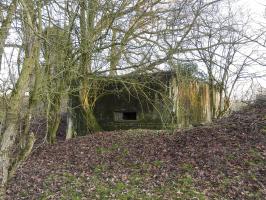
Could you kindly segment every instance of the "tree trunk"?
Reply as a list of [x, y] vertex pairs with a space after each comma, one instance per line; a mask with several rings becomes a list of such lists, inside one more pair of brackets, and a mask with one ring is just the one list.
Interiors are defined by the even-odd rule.
[[72, 99], [70, 94], [69, 96], [68, 103], [67, 118], [67, 126], [66, 135], [66, 139], [70, 139], [76, 136], [76, 133], [74, 127], [74, 116], [72, 108]]
[[17, 0], [13, 0], [10, 5], [8, 9], [6, 18], [3, 20], [2, 25], [0, 28], [0, 70], [1, 68], [2, 60], [2, 56], [4, 52], [4, 47], [6, 39], [8, 35], [9, 30], [11, 26], [13, 16], [16, 10], [17, 4]]
[[[27, 1], [26, 3], [22, 0], [22, 7], [26, 17], [24, 18], [25, 24], [25, 30], [24, 34], [27, 38], [25, 47], [25, 57], [20, 75], [12, 92], [7, 108], [4, 127], [1, 135], [0, 142], [1, 147], [0, 152], [0, 199], [5, 199], [5, 189], [8, 181], [14, 173], [19, 164], [30, 152], [32, 147], [35, 140], [33, 134], [29, 134], [29, 136], [27, 139], [27, 144], [23, 147], [19, 147], [20, 138], [18, 138], [19, 134], [20, 114], [23, 106], [23, 101], [25, 98], [25, 94], [28, 90], [30, 77], [36, 64], [38, 57], [39, 43], [38, 39], [35, 37], [32, 29], [34, 28], [34, 13], [33, 9], [28, 9], [33, 6], [34, 6], [34, 2]], [[1, 46], [4, 41], [0, 41]], [[17, 148], [20, 151], [16, 152]], [[18, 1], [12, 1], [15, 3]], [[0, 34], [4, 33], [2, 31]], [[1, 35], [1, 39], [3, 39]]]
[[221, 104], [223, 104], [223, 89], [222, 84], [219, 89], [219, 102], [217, 112], [217, 118], [223, 117], [222, 116], [224, 112], [224, 110], [223, 107], [225, 107]]
[[[12, 154], [16, 144], [18, 134], [19, 115], [22, 105], [22, 100], [27, 89], [30, 75], [32, 71], [34, 65], [34, 61], [32, 57], [30, 57], [25, 59], [23, 68], [20, 76], [13, 91], [11, 96], [10, 101], [6, 115], [6, 123], [4, 126], [4, 130], [1, 136], [1, 141], [0, 164], [0, 177], [1, 185], [0, 190], [2, 193], [1, 195], [5, 194], [1, 191], [5, 191], [5, 187], [10, 176], [10, 172], [14, 170], [11, 165], [14, 155]], [[4, 199], [2, 195], [0, 199]]]
[[67, 117], [67, 123], [66, 138], [67, 140], [73, 138], [75, 134], [74, 133], [73, 122], [72, 115], [68, 110]]
[[[82, 102], [83, 100], [82, 101], [83, 98], [87, 99], [88, 97], [89, 96], [85, 96], [82, 98], [80, 92], [76, 91], [74, 93], [73, 91], [69, 98], [71, 99], [71, 105], [69, 105], [71, 108], [71, 117], [73, 124], [73, 133], [80, 136], [83, 136], [93, 132], [101, 130], [101, 128], [98, 123], [94, 115], [93, 110], [89, 105], [87, 100], [86, 101], [87, 103]], [[88, 105], [85, 108], [84, 105]]]
[[215, 119], [216, 115], [216, 110], [215, 99], [215, 95], [214, 97], [215, 93], [214, 82], [212, 76], [213, 75], [209, 73], [209, 91], [210, 89], [209, 93], [210, 103], [211, 119]]
[[[81, 45], [80, 43], [81, 49], [81, 57], [80, 70], [82, 77], [80, 83], [80, 87], [81, 89], [78, 96], [72, 98], [73, 102], [77, 106], [75, 110], [75, 128], [78, 135], [85, 135], [91, 132], [100, 130], [100, 127], [94, 115], [92, 107], [90, 100], [89, 87], [89, 77], [92, 70], [92, 60], [94, 44], [95, 31], [94, 24], [96, 8], [96, 0], [91, 0], [87, 1], [83, 0], [80, 3], [80, 29]], [[79, 96], [79, 99], [75, 98]]]
[[53, 144], [56, 142], [57, 131], [60, 124], [61, 118], [61, 93], [60, 95], [61, 90], [56, 91], [59, 93], [55, 94], [49, 94], [53, 97], [49, 100], [51, 101], [50, 104], [48, 114], [49, 119], [48, 120], [48, 139], [47, 137], [48, 143]]

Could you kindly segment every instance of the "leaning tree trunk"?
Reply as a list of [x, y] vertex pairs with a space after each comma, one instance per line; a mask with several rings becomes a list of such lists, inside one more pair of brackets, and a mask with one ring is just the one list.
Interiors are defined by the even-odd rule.
[[[11, 96], [7, 109], [6, 118], [3, 132], [1, 136], [0, 166], [0, 179], [1, 183], [0, 190], [0, 199], [4, 199], [6, 185], [14, 170], [15, 165], [11, 166], [14, 160], [13, 150], [16, 148], [19, 132], [18, 128], [19, 120], [19, 114], [21, 110], [22, 104], [22, 100], [26, 91], [27, 91], [29, 79], [31, 73], [34, 65], [34, 60], [32, 56], [25, 59], [22, 71]], [[25, 157], [28, 153], [32, 147], [32, 146], [25, 145], [25, 154], [19, 157]]]
[[35, 139], [33, 134], [26, 134], [29, 136], [25, 138], [26, 144], [21, 147], [19, 144], [20, 140], [19, 136], [20, 136], [19, 128], [20, 120], [20, 114], [18, 114], [22, 111], [23, 103], [23, 99], [25, 99], [25, 93], [28, 92], [29, 84], [30, 77], [37, 62], [39, 50], [39, 40], [35, 37], [34, 33], [35, 27], [33, 24], [35, 24], [36, 20], [33, 16], [35, 15], [33, 7], [34, 7], [34, 1], [25, 1], [21, 0], [22, 8], [25, 18], [21, 21], [25, 22], [24, 35], [27, 39], [25, 45], [26, 46], [25, 53], [25, 57], [22, 68], [21, 72], [11, 94], [7, 107], [4, 127], [1, 133], [0, 140], [0, 199], [5, 199], [5, 189], [9, 179], [11, 178], [19, 164], [29, 155], [33, 146]]

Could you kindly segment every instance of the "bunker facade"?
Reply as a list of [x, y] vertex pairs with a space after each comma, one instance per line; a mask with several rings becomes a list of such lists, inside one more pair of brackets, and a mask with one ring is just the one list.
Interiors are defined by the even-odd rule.
[[[101, 127], [105, 130], [134, 129], [134, 128], [145, 129], [183, 128], [197, 125], [211, 121], [211, 111], [209, 85], [205, 82], [198, 79], [178, 79], [174, 72], [161, 72], [151, 74], [148, 76], [126, 77], [114, 83], [107, 84], [105, 94], [98, 98], [95, 104], [94, 113], [97, 120]], [[214, 99], [218, 100], [218, 91], [213, 94], [215, 95]]]

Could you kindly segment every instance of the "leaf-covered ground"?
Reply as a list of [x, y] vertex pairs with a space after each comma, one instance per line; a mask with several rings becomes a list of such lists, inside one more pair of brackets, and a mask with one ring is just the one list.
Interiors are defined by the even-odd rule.
[[110, 132], [103, 132], [62, 142], [55, 145], [45, 145], [33, 151], [32, 155], [18, 171], [8, 187], [8, 199], [136, 199], [242, 199], [266, 199], [266, 105], [252, 106], [216, 122], [212, 125], [199, 127], [184, 131], [155, 131], [137, 130]]

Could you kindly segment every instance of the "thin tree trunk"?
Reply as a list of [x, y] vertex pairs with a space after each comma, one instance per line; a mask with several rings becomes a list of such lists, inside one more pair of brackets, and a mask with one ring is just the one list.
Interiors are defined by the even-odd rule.
[[52, 100], [49, 112], [49, 117], [48, 124], [49, 122], [48, 129], [48, 141], [50, 144], [54, 144], [56, 141], [57, 131], [60, 124], [61, 118], [61, 94], [53, 94], [54, 96], [52, 99]]
[[76, 133], [74, 129], [74, 121], [73, 117], [74, 117], [72, 109], [72, 99], [70, 94], [69, 96], [68, 103], [67, 118], [67, 126], [66, 135], [66, 139], [70, 139], [76, 136]]
[[12, 19], [16, 10], [17, 4], [17, 0], [13, 0], [10, 5], [7, 12], [7, 15], [4, 21], [2, 22], [2, 26], [0, 28], [0, 68], [1, 70], [2, 56], [4, 52], [4, 48], [5, 42], [7, 38], [10, 27], [11, 27]]
[[68, 111], [67, 116], [67, 128], [66, 135], [66, 139], [70, 139], [74, 137], [74, 133], [73, 124], [72, 113], [71, 115], [70, 111]]
[[216, 116], [216, 111], [215, 98], [214, 94], [215, 95], [214, 81], [212, 75], [212, 73], [210, 72], [208, 72], [209, 78], [209, 91], [210, 107], [211, 115], [211, 119], [214, 119]]

